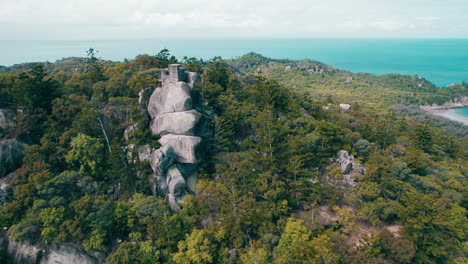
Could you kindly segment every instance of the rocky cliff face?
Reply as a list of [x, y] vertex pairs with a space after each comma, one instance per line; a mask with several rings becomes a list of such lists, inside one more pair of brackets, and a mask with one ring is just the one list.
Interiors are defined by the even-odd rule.
[[337, 182], [335, 187], [345, 189], [349, 187], [357, 186], [353, 176], [357, 174], [363, 174], [367, 171], [364, 166], [356, 161], [355, 160], [354, 156], [349, 154], [346, 150], [341, 150], [337, 152], [336, 157], [330, 158], [330, 162], [339, 168], [340, 168], [341, 172], [343, 175], [343, 179]]
[[0, 128], [5, 129], [6, 129], [14, 124], [15, 120], [15, 114], [13, 110], [9, 109], [0, 109]]
[[9, 234], [5, 233], [0, 235], [0, 245], [7, 255], [5, 257], [8, 259], [0, 259], [0, 261], [6, 261], [6, 263], [37, 264], [92, 264], [103, 263], [104, 257], [98, 253], [94, 256], [90, 256], [79, 249], [69, 245], [52, 245], [45, 247], [35, 246], [24, 243], [10, 241], [6, 238]]
[[138, 151], [140, 161], [148, 161], [155, 175], [150, 182], [153, 193], [164, 197], [170, 202], [172, 209], [176, 211], [180, 210], [179, 202], [186, 193], [194, 193], [194, 184], [196, 180], [196, 171], [197, 165], [202, 159], [207, 149], [207, 144], [209, 117], [201, 110], [202, 106], [194, 88], [199, 78], [198, 74], [191, 72], [187, 72], [178, 64], [173, 64], [161, 72], [162, 87], [155, 89], [148, 103], [148, 112], [151, 118], [150, 129], [153, 137], [159, 140], [161, 147], [156, 150], [147, 145], [140, 147]]
[[23, 155], [23, 151], [26, 149], [26, 145], [15, 139], [6, 140], [0, 141], [0, 178], [5, 176], [10, 173], [14, 171], [21, 166], [22, 159]]
[[437, 104], [429, 105], [425, 105], [420, 107], [420, 108], [429, 112], [432, 112], [436, 110], [452, 109], [453, 108], [467, 107], [468, 105], [468, 96], [460, 96], [462, 97], [452, 99], [441, 105], [435, 105]]
[[49, 247], [49, 248], [41, 259], [39, 263], [42, 264], [56, 264], [61, 263], [66, 264], [64, 263], [71, 264], [94, 264], [103, 263], [103, 256], [90, 256], [78, 249], [70, 246], [65, 245], [61, 245], [55, 246], [56, 245]]

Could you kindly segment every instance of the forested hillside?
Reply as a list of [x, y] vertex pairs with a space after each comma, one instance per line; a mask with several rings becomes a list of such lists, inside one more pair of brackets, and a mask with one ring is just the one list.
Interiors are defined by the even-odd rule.
[[[0, 108], [13, 117], [0, 128], [0, 163], [6, 170], [0, 170], [0, 225], [2, 238], [48, 250], [54, 245], [65, 245], [75, 248], [98, 263], [291, 263], [464, 263], [468, 261], [466, 220], [468, 161], [466, 126], [455, 124], [451, 130], [443, 129], [444, 123], [421, 122], [405, 114], [402, 108], [423, 104], [444, 102], [454, 97], [468, 94], [467, 84], [460, 84], [441, 90], [420, 77], [393, 75], [375, 76], [370, 74], [345, 72], [315, 61], [272, 60], [252, 53], [233, 60], [184, 58], [181, 62], [187, 70], [201, 73], [202, 81], [197, 85], [206, 110], [213, 114], [211, 146], [199, 169], [195, 195], [185, 195], [180, 212], [173, 212], [164, 197], [153, 197], [147, 180], [152, 172], [147, 163], [134, 161], [131, 144], [157, 146], [158, 142], [150, 135], [147, 109], [148, 97], [159, 84], [159, 70], [178, 60], [166, 49], [153, 56], [143, 54], [128, 62], [106, 62], [97, 58], [91, 49], [86, 59], [65, 59], [57, 63], [2, 68], [0, 76]], [[12, 258], [4, 247], [0, 247], [0, 263], [12, 263]], [[14, 141], [20, 153], [14, 159], [6, 144]], [[141, 124], [124, 134], [125, 129], [137, 123]]]
[[439, 127], [445, 132], [451, 135], [466, 136], [468, 132], [462, 124], [434, 116], [419, 110], [420, 105], [442, 104], [455, 98], [459, 98], [468, 94], [468, 83], [455, 84], [443, 89], [438, 88], [426, 80], [418, 76], [411, 76], [392, 74], [377, 76], [366, 73], [353, 73], [337, 69], [316, 61], [308, 60], [276, 60], [267, 58], [255, 53], [250, 53], [229, 62], [237, 73], [259, 73], [268, 78], [276, 79], [286, 87], [291, 87], [298, 92], [304, 92], [314, 100], [337, 104], [349, 104], [366, 112], [384, 115], [391, 108], [394, 112], [404, 116], [410, 116], [420, 121], [430, 121]]

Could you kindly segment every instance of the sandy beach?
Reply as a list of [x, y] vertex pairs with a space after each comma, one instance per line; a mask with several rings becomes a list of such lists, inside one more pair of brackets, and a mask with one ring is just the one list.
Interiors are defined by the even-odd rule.
[[435, 110], [431, 111], [432, 114], [444, 117], [448, 119], [449, 119], [463, 123], [464, 125], [468, 125], [468, 117], [463, 116], [456, 113], [455, 109], [447, 109], [445, 110]]

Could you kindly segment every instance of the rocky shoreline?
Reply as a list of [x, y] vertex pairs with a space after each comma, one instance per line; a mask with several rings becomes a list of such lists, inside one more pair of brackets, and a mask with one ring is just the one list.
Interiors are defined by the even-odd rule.
[[459, 108], [468, 107], [468, 96], [464, 96], [462, 97], [454, 99], [441, 105], [435, 105], [437, 104], [430, 105], [426, 105], [419, 107], [422, 109], [430, 113], [430, 114], [440, 116], [445, 118], [463, 123], [464, 125], [468, 125], [468, 117], [458, 114], [454, 109]]
[[446, 110], [456, 108], [468, 107], [468, 96], [461, 96], [463, 97], [456, 98], [443, 104], [444, 105], [437, 105], [435, 104], [431, 105], [427, 105], [421, 106], [421, 109], [425, 110], [429, 112], [439, 110]]

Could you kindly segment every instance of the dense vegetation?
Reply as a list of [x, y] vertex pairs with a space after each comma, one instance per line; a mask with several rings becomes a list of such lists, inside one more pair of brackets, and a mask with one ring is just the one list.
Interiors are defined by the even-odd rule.
[[[109, 263], [465, 263], [468, 259], [466, 247], [467, 227], [466, 219], [468, 166], [466, 140], [459, 131], [447, 134], [429, 121], [420, 122], [391, 109], [395, 103], [420, 104], [446, 101], [449, 96], [467, 94], [467, 86], [463, 84], [443, 90], [418, 77], [392, 75], [382, 76], [344, 72], [314, 61], [271, 60], [252, 53], [235, 60], [184, 58], [182, 62], [188, 70], [200, 72], [204, 80], [198, 85], [206, 108], [215, 114], [211, 147], [199, 171], [196, 196], [186, 195], [181, 212], [173, 213], [165, 199], [151, 195], [147, 179], [150, 174], [147, 164], [134, 163], [127, 158], [128, 144], [157, 144], [148, 131], [145, 101], [158, 84], [159, 69], [178, 61], [165, 50], [154, 56], [141, 55], [130, 61], [115, 63], [100, 61], [91, 49], [88, 58], [64, 60], [55, 65], [34, 64], [26, 72], [3, 68], [0, 77], [0, 108], [19, 109], [16, 125], [0, 133], [5, 138], [17, 138], [29, 144], [21, 167], [6, 192], [7, 200], [0, 208], [0, 227], [7, 227], [13, 240], [42, 245], [71, 242], [90, 252], [101, 252]], [[354, 175], [355, 187], [342, 184], [345, 175], [329, 161], [340, 150], [347, 150], [366, 168], [364, 173]], [[339, 219], [322, 225], [315, 216], [325, 206]], [[126, 143], [122, 135], [126, 127], [137, 122], [143, 122]], [[348, 103], [353, 106], [347, 111], [340, 111], [338, 103]], [[396, 227], [398, 232], [390, 232], [388, 227]], [[143, 103], [137, 102], [141, 90]]]

